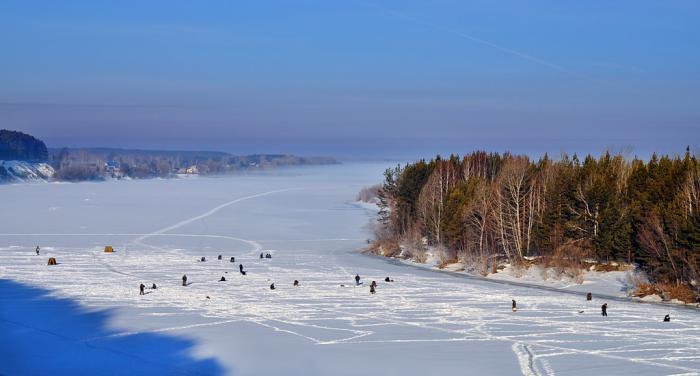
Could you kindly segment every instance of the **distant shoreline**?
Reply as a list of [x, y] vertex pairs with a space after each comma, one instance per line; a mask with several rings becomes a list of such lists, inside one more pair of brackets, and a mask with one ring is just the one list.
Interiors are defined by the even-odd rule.
[[161, 151], [94, 148], [71, 149], [67, 148], [49, 148], [47, 161], [9, 160], [0, 160], [0, 183], [45, 182], [74, 182], [120, 180], [133, 180], [159, 178], [176, 178], [190, 176], [223, 176], [243, 172], [272, 170], [284, 167], [330, 165], [341, 164], [334, 157], [304, 157], [286, 154], [256, 154], [239, 156], [221, 152], [197, 151]]

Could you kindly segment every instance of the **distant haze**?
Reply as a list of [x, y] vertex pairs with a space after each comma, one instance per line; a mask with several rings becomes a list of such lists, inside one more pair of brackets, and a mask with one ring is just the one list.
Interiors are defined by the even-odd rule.
[[218, 150], [236, 154], [283, 153], [361, 158], [413, 158], [479, 149], [532, 154], [597, 153], [607, 149], [645, 156], [653, 152], [682, 153], [687, 145], [698, 152], [700, 132], [700, 1], [545, 2], [541, 1], [275, 1], [98, 1], [44, 2], [7, 0], [0, 3], [0, 128], [21, 130], [45, 141], [49, 147], [84, 146], [161, 149]]

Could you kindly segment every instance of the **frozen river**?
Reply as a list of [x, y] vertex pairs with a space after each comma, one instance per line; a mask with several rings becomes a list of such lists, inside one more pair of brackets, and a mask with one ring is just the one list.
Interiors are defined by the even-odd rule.
[[[52, 349], [42, 349], [47, 355], [21, 353], [6, 342], [28, 338], [40, 342], [59, 335], [63, 344], [97, 354], [108, 351], [112, 363], [129, 363], [129, 373], [279, 375], [418, 375], [439, 373], [513, 375], [688, 375], [700, 373], [700, 316], [697, 311], [618, 301], [609, 302], [609, 318], [599, 316], [600, 299], [589, 303], [581, 296], [472, 280], [396, 265], [353, 252], [364, 246], [369, 235], [365, 225], [375, 213], [353, 202], [358, 190], [380, 181], [386, 164], [351, 164], [335, 166], [293, 169], [231, 177], [68, 184], [0, 185], [0, 279], [13, 283], [0, 285], [4, 295], [0, 312], [4, 335], [0, 354], [13, 360], [0, 363], [0, 374], [30, 374], [43, 369], [31, 360], [51, 358]], [[41, 315], [43, 304], [27, 315], [20, 312], [33, 301], [8, 293], [15, 285], [51, 291], [51, 297], [76, 301], [83, 310], [106, 312], [102, 330], [76, 330], [70, 325], [58, 328]], [[146, 335], [188, 340], [184, 359], [168, 362], [149, 357]], [[74, 373], [80, 358], [47, 365], [55, 374]], [[107, 374], [124, 372], [96, 363], [76, 373]], [[140, 297], [138, 284], [159, 286]], [[368, 283], [375, 279], [379, 284], [376, 295], [369, 294]], [[355, 273], [363, 277], [365, 286], [353, 287]], [[511, 299], [518, 300], [519, 312], [510, 312]], [[60, 265], [46, 266], [47, 257], [56, 257]], [[117, 252], [107, 255], [101, 250], [111, 244]], [[182, 274], [187, 274], [189, 286], [180, 287]], [[272, 259], [259, 259], [260, 252], [271, 252]], [[673, 317], [672, 323], [660, 322], [665, 313]], [[33, 254], [35, 245], [42, 245], [42, 256]], [[237, 272], [241, 262], [248, 274], [243, 276]], [[382, 282], [389, 275], [394, 283]], [[296, 278], [302, 286], [291, 286]]]

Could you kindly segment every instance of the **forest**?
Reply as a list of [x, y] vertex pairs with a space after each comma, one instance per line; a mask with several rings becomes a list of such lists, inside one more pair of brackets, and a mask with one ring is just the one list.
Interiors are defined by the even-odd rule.
[[48, 153], [47, 148], [44, 142], [22, 132], [0, 129], [0, 160], [16, 160], [36, 162], [42, 162], [48, 160]]
[[590, 155], [581, 160], [575, 155], [553, 159], [546, 155], [535, 161], [525, 156], [478, 151], [462, 157], [453, 155], [446, 159], [439, 156], [429, 161], [423, 160], [386, 170], [383, 183], [378, 193], [379, 213], [372, 250], [388, 256], [419, 259], [427, 246], [437, 249], [442, 264], [461, 261], [483, 275], [505, 262], [518, 266], [535, 258], [556, 265], [587, 265], [591, 262], [603, 264], [629, 263], [639, 266], [654, 283], [684, 286], [697, 292], [698, 287], [700, 250], [700, 162], [687, 148], [683, 156], [652, 155], [649, 160], [631, 159], [608, 153], [597, 158]]

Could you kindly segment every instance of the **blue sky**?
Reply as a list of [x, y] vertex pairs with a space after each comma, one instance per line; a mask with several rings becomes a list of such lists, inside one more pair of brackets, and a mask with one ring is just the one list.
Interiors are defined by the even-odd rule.
[[98, 146], [221, 150], [237, 153], [267, 152], [408, 158], [481, 149], [530, 153], [597, 152], [610, 148], [647, 156], [651, 151], [682, 152], [687, 144], [696, 151], [700, 144], [700, 4], [696, 1], [311, 1], [7, 1], [0, 2], [0, 127], [27, 131], [46, 141], [49, 146]]

